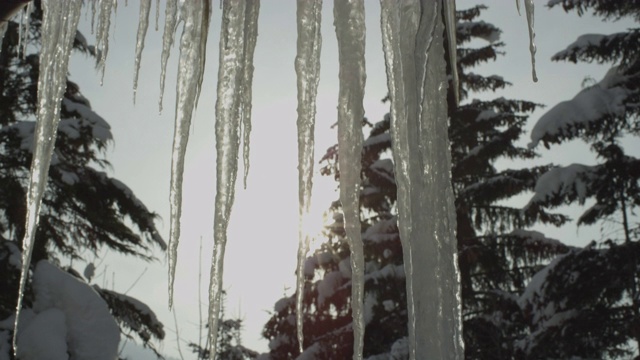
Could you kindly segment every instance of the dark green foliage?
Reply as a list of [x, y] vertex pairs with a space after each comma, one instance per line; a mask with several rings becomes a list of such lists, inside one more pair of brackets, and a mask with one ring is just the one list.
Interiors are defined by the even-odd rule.
[[[640, 254], [637, 210], [640, 205], [640, 160], [622, 146], [624, 139], [637, 142], [640, 128], [640, 54], [638, 50], [638, 29], [629, 29], [624, 32], [608, 35], [591, 34], [583, 36], [552, 58], [557, 61], [609, 63], [612, 67], [604, 79], [585, 88], [572, 100], [559, 104], [542, 117], [534, 129], [532, 137], [534, 146], [541, 140], [546, 147], [578, 139], [589, 145], [597, 161], [596, 165], [573, 164], [569, 166], [554, 168], [541, 177], [528, 209], [551, 208], [566, 204], [584, 204], [588, 199], [591, 203], [578, 219], [577, 225], [600, 223], [607, 231], [584, 249], [574, 249], [539, 272], [521, 300], [528, 325], [528, 335], [519, 345], [520, 357], [528, 359], [553, 358], [598, 359], [637, 359], [640, 342]], [[562, 4], [565, 11], [577, 11], [580, 15], [589, 11], [608, 20], [616, 20], [626, 16], [640, 22], [640, 1], [571, 0], [551, 1], [550, 5]], [[586, 99], [590, 102], [590, 111], [580, 111]], [[556, 179], [564, 179], [561, 185]]]

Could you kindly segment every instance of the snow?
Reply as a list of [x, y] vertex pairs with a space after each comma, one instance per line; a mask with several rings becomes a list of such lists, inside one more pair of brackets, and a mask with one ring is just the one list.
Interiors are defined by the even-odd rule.
[[576, 53], [579, 58], [580, 53], [588, 48], [588, 47], [600, 44], [601, 41], [607, 37], [601, 34], [585, 34], [578, 37], [576, 41], [568, 45], [566, 49], [555, 54], [551, 59], [557, 59], [564, 58], [570, 54]]
[[587, 190], [588, 178], [592, 176], [594, 167], [578, 164], [572, 164], [565, 167], [555, 167], [548, 171], [539, 178], [534, 189], [534, 194], [525, 208], [529, 207], [536, 204], [543, 204], [551, 200], [557, 196], [576, 198], [582, 205], [587, 197]]
[[66, 339], [67, 325], [66, 327], [65, 315], [62, 311], [56, 308], [51, 308], [41, 312], [32, 318], [29, 322], [21, 323], [18, 339], [18, 344], [17, 355], [22, 360], [65, 360], [69, 359]]
[[374, 316], [374, 308], [378, 303], [377, 298], [377, 294], [371, 292], [367, 292], [364, 297], [363, 308], [363, 320], [365, 325], [370, 323]]
[[[34, 322], [40, 317], [45, 316], [41, 323], [37, 323], [39, 328], [50, 320], [55, 320], [51, 326], [56, 323], [55, 333], [64, 334], [65, 341], [72, 359], [78, 359], [113, 360], [117, 355], [120, 336], [120, 330], [104, 300], [87, 284], [46, 261], [42, 260], [37, 264], [33, 274], [33, 288], [35, 299], [33, 304]], [[34, 339], [28, 339], [32, 335], [38, 335], [43, 333], [26, 332], [32, 325], [25, 325], [24, 333], [19, 332], [17, 339], [18, 355], [21, 351], [20, 344], [33, 344]], [[47, 341], [57, 338], [52, 334]], [[67, 326], [61, 328], [61, 322]], [[42, 359], [34, 355], [33, 359]], [[46, 329], [31, 331], [46, 331]]]
[[550, 137], [574, 135], [581, 128], [587, 128], [593, 123], [606, 116], [618, 117], [624, 115], [625, 109], [625, 101], [629, 94], [628, 90], [618, 85], [623, 78], [614, 66], [600, 82], [581, 91], [571, 100], [561, 102], [549, 110], [540, 118], [531, 131], [531, 141], [528, 148], [534, 148], [541, 142], [548, 143]]
[[303, 267], [309, 245], [309, 236], [305, 228], [310, 209], [314, 156], [314, 137], [317, 89], [319, 81], [320, 65], [320, 54], [322, 42], [320, 29], [321, 21], [322, 0], [297, 0], [297, 52], [295, 60], [295, 69], [297, 76], [297, 92], [298, 170], [299, 214], [299, 247], [297, 257], [296, 311], [297, 335], [301, 353], [303, 349], [303, 304], [304, 286]]
[[341, 271], [333, 271], [326, 274], [322, 279], [318, 281], [316, 288], [317, 288], [318, 297], [317, 301], [320, 307], [327, 298], [331, 297], [336, 291], [343, 281], [343, 277]]

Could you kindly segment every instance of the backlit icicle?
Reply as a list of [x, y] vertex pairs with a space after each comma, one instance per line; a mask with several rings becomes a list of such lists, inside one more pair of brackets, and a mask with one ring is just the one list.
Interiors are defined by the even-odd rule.
[[334, 21], [338, 41], [340, 69], [339, 74], [340, 85], [338, 111], [338, 131], [340, 190], [340, 199], [344, 216], [344, 225], [350, 249], [352, 276], [352, 296], [351, 301], [354, 338], [353, 360], [362, 359], [365, 325], [363, 309], [364, 289], [364, 257], [361, 233], [359, 198], [360, 196], [362, 143], [363, 143], [362, 123], [364, 116], [363, 98], [366, 78], [365, 63], [365, 38], [366, 34], [364, 4], [363, 0], [334, 0]]
[[[66, 86], [66, 78], [70, 53], [76, 33], [81, 10], [82, 0], [60, 0], [58, 1], [43, 1], [42, 43], [40, 57], [40, 69], [38, 83], [38, 99], [37, 120], [34, 137], [34, 145], [27, 199], [27, 212], [23, 245], [21, 277], [18, 298], [14, 334], [18, 334], [17, 326], [23, 298], [26, 281], [28, 274], [42, 198], [46, 187], [49, 166], [51, 162], [56, 136], [57, 127], [60, 119], [61, 103]], [[17, 336], [13, 336], [13, 345], [15, 351]]]
[[450, 67], [452, 72], [452, 83], [456, 105], [460, 102], [459, 85], [459, 76], [457, 66], [457, 55], [456, 32], [456, 9], [455, 0], [443, 0], [444, 8], [444, 17], [445, 29], [447, 36], [449, 62], [452, 66]]
[[242, 98], [240, 112], [242, 119], [243, 147], [244, 174], [243, 179], [243, 184], [246, 189], [250, 165], [250, 145], [251, 123], [252, 97], [252, 82], [254, 69], [253, 60], [254, 53], [258, 32], [258, 19], [260, 4], [259, 0], [247, 1], [246, 7], [245, 28], [244, 57], [242, 83]]
[[180, 53], [176, 94], [176, 108], [172, 157], [170, 196], [170, 233], [168, 257], [169, 261], [169, 307], [172, 308], [173, 298], [173, 289], [177, 256], [177, 250], [180, 233], [180, 226], [184, 162], [192, 115], [199, 96], [204, 72], [206, 48], [210, 11], [208, 0], [195, 0], [181, 5], [181, 20], [185, 23], [180, 43]]
[[30, 1], [27, 5], [25, 9], [22, 13], [22, 21], [20, 25], [20, 33], [21, 35], [19, 40], [20, 44], [19, 48], [22, 53], [22, 57], [26, 56], [26, 49], [27, 49], [30, 25], [31, 14], [33, 10], [34, 6], [34, 2]]
[[100, 0], [99, 3], [98, 23], [96, 33], [96, 47], [99, 51], [98, 66], [100, 69], [102, 74], [101, 83], [104, 77], [106, 62], [109, 46], [109, 37], [111, 17], [114, 2], [111, 0]]
[[144, 47], [144, 43], [148, 27], [149, 21], [149, 16], [151, 4], [151, 0], [140, 0], [140, 11], [138, 28], [137, 35], [135, 55], [134, 72], [133, 95], [133, 100], [135, 104], [138, 84], [138, 80], [142, 51]]
[[216, 150], [217, 154], [216, 173], [216, 192], [214, 222], [214, 246], [209, 293], [209, 338], [212, 354], [216, 353], [216, 343], [221, 304], [224, 256], [227, 238], [227, 230], [234, 198], [238, 166], [238, 154], [240, 146], [241, 112], [251, 107], [244, 103], [247, 99], [242, 92], [251, 91], [249, 79], [243, 79], [247, 66], [252, 66], [251, 61], [245, 62], [245, 51], [249, 52], [244, 43], [250, 42], [254, 44], [257, 31], [248, 30], [253, 22], [257, 23], [257, 13], [259, 4], [251, 0], [224, 0], [223, 5], [223, 18], [220, 41], [220, 54], [218, 76], [216, 110]]
[[534, 82], [537, 82], [538, 80], [535, 67], [535, 60], [536, 46], [534, 40], [535, 36], [534, 25], [534, 4], [533, 0], [524, 0], [525, 9], [528, 27], [530, 44], [529, 45], [530, 52], [531, 56], [532, 72], [532, 77]]
[[297, 0], [297, 53], [295, 61], [295, 68], [297, 76], [297, 103], [298, 155], [299, 193], [299, 212], [300, 216], [299, 229], [299, 246], [297, 259], [296, 312], [297, 336], [301, 353], [304, 344], [303, 325], [304, 271], [304, 264], [309, 245], [309, 236], [306, 225], [309, 216], [312, 186], [314, 154], [314, 137], [317, 89], [319, 81], [321, 41], [321, 22], [322, 0]]
[[455, 229], [455, 216], [450, 178], [450, 161], [447, 112], [447, 83], [442, 20], [442, 0], [406, 1], [400, 6], [393, 0], [382, 0], [382, 30], [391, 106], [391, 129], [396, 180], [398, 185], [398, 221], [403, 248], [407, 287], [410, 352], [411, 359], [462, 359], [463, 349], [461, 334], [461, 305], [458, 281]]
[[177, 26], [177, 20], [178, 0], [166, 0], [165, 16], [165, 20], [163, 36], [163, 42], [161, 56], [161, 66], [160, 87], [159, 110], [162, 111], [163, 98], [165, 86], [166, 70], [171, 48], [174, 42], [174, 38]]

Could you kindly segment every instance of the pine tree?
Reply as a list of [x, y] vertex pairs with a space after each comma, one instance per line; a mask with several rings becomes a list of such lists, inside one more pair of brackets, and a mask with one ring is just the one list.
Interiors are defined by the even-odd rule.
[[[640, 134], [640, 29], [636, 28], [608, 35], [590, 34], [581, 36], [564, 50], [553, 56], [554, 61], [593, 62], [612, 65], [602, 80], [583, 89], [572, 99], [558, 104], [539, 119], [533, 130], [531, 148], [543, 143], [547, 147], [578, 139], [589, 145], [597, 161], [596, 165], [573, 164], [551, 169], [539, 179], [528, 208], [552, 208], [565, 204], [590, 204], [577, 220], [577, 226], [601, 223], [607, 231], [584, 248], [573, 250], [557, 259], [535, 276], [520, 302], [526, 313], [529, 333], [519, 344], [522, 358], [624, 359], [639, 358], [640, 334], [640, 229], [635, 211], [640, 205], [640, 160], [622, 146], [624, 140], [637, 141]], [[640, 1], [570, 0], [549, 1], [549, 7], [563, 7], [566, 12], [574, 11], [581, 15], [590, 12], [607, 20], [627, 18], [640, 22]]]
[[[490, 101], [473, 100], [456, 107], [450, 90], [449, 112], [451, 119], [449, 132], [452, 150], [452, 180], [456, 198], [457, 230], [462, 287], [465, 350], [467, 359], [508, 359], [514, 356], [514, 342], [526, 329], [517, 300], [528, 281], [547, 260], [567, 250], [566, 246], [539, 233], [523, 230], [537, 222], [561, 224], [567, 220], [564, 216], [550, 213], [539, 207], [525, 212], [502, 204], [504, 200], [531, 189], [547, 167], [497, 170], [494, 163], [500, 158], [527, 159], [536, 156], [533, 151], [514, 144], [522, 134], [527, 115], [539, 105], [526, 101], [501, 98]], [[390, 119], [388, 114], [383, 120], [373, 125], [364, 144], [362, 163], [361, 215], [366, 264], [365, 287], [365, 357], [372, 359], [402, 359], [407, 357], [407, 323], [405, 280], [400, 240], [396, 220], [396, 186], [390, 154], [391, 138], [389, 133]], [[330, 210], [335, 220], [327, 229], [327, 240], [305, 263], [305, 354], [314, 359], [351, 358], [353, 339], [351, 330], [349, 250], [343, 229], [339, 202], [334, 202]], [[501, 89], [510, 84], [498, 76], [483, 76], [468, 71], [479, 64], [496, 58], [503, 44], [498, 42], [500, 30], [491, 24], [478, 20], [484, 6], [457, 12], [458, 65], [462, 98], [467, 100], [472, 92]], [[266, 325], [263, 334], [269, 341], [271, 359], [293, 359], [299, 354], [295, 331], [295, 296], [283, 298], [276, 303], [273, 316]], [[340, 178], [337, 166], [338, 148], [331, 147], [323, 159], [322, 173]], [[465, 47], [473, 39], [486, 39], [490, 44], [481, 48]]]
[[[146, 260], [153, 259], [148, 253], [152, 246], [166, 247], [155, 226], [157, 215], [149, 211], [125, 184], [103, 172], [110, 165], [103, 155], [108, 145], [113, 141], [109, 124], [91, 109], [89, 101], [81, 94], [78, 85], [68, 80], [63, 100], [60, 126], [36, 235], [32, 269], [41, 261], [45, 260], [52, 264], [59, 264], [64, 260], [82, 260], [87, 249], [92, 255], [105, 248]], [[14, 316], [20, 273], [21, 242], [24, 235], [26, 193], [32, 154], [35, 122], [39, 60], [38, 47], [42, 17], [40, 2], [36, 0], [25, 47], [20, 44], [18, 23], [3, 21], [6, 31], [0, 54], [0, 268], [3, 274], [0, 284], [0, 319], [7, 319], [0, 328], [0, 357], [10, 350], [10, 340], [13, 335], [12, 323], [9, 319]], [[163, 327], [148, 306], [133, 298], [93, 285], [94, 289], [107, 304], [112, 315], [119, 325], [123, 334], [135, 333], [146, 345], [151, 338], [162, 339], [164, 335]], [[82, 34], [78, 31], [74, 44], [75, 51], [92, 57], [96, 55], [93, 47], [88, 45]], [[32, 279], [28, 279], [24, 306], [31, 309], [35, 298]], [[64, 268], [69, 274], [82, 282], [88, 287], [92, 271], [85, 272], [86, 280], [73, 268]]]

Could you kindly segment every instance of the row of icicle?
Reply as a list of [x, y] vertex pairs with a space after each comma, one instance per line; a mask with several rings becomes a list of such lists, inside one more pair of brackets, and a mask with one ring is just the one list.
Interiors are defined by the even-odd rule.
[[[455, 234], [455, 218], [451, 188], [447, 133], [446, 84], [443, 31], [447, 38], [451, 63], [455, 63], [455, 1], [410, 0], [404, 1], [381, 0], [381, 23], [391, 105], [393, 150], [398, 189], [399, 225], [403, 247], [407, 280], [410, 358], [462, 358], [461, 305], [458, 281]], [[253, 57], [258, 31], [259, 0], [223, 0], [215, 124], [217, 157], [216, 168], [217, 177], [214, 226], [214, 244], [209, 295], [210, 303], [209, 318], [211, 353], [215, 353], [227, 227], [233, 202], [241, 137], [243, 142], [245, 187], [248, 168], [253, 66]], [[338, 123], [340, 194], [348, 243], [351, 249], [354, 359], [362, 359], [365, 323], [362, 305], [364, 292], [364, 258], [359, 215], [360, 159], [362, 148], [363, 101], [365, 81], [365, 21], [364, 0], [334, 0], [334, 21], [338, 41], [340, 72]], [[43, 23], [35, 146], [27, 199], [27, 212], [16, 320], [16, 330], [29, 268], [38, 216], [52, 155], [70, 54], [81, 12], [82, 0], [43, 1]], [[180, 225], [183, 169], [191, 119], [199, 97], [204, 74], [206, 44], [213, 2], [206, 0], [166, 0], [162, 46], [159, 106], [161, 110], [168, 59], [178, 25], [183, 24], [179, 56], [170, 195], [169, 288], [169, 307], [173, 302], [173, 289]], [[295, 60], [298, 94], [299, 201], [300, 211], [297, 277], [297, 322], [300, 351], [304, 350], [303, 328], [304, 262], [310, 241], [304, 225], [308, 221], [312, 188], [315, 115], [320, 66], [322, 0], [297, 0], [297, 55]], [[117, 8], [117, 0], [90, 0], [91, 28], [95, 29], [99, 64], [103, 77], [107, 57], [111, 15]], [[151, 0], [141, 0], [135, 55], [134, 80], [134, 101], [136, 96], [142, 52], [149, 23]], [[534, 65], [533, 0], [524, 0], [530, 38], [530, 51]], [[31, 1], [22, 16], [21, 38], [25, 50], [29, 15], [33, 6]], [[157, 30], [161, 2], [157, 0], [155, 17]], [[457, 99], [457, 74], [454, 70], [454, 81]]]

